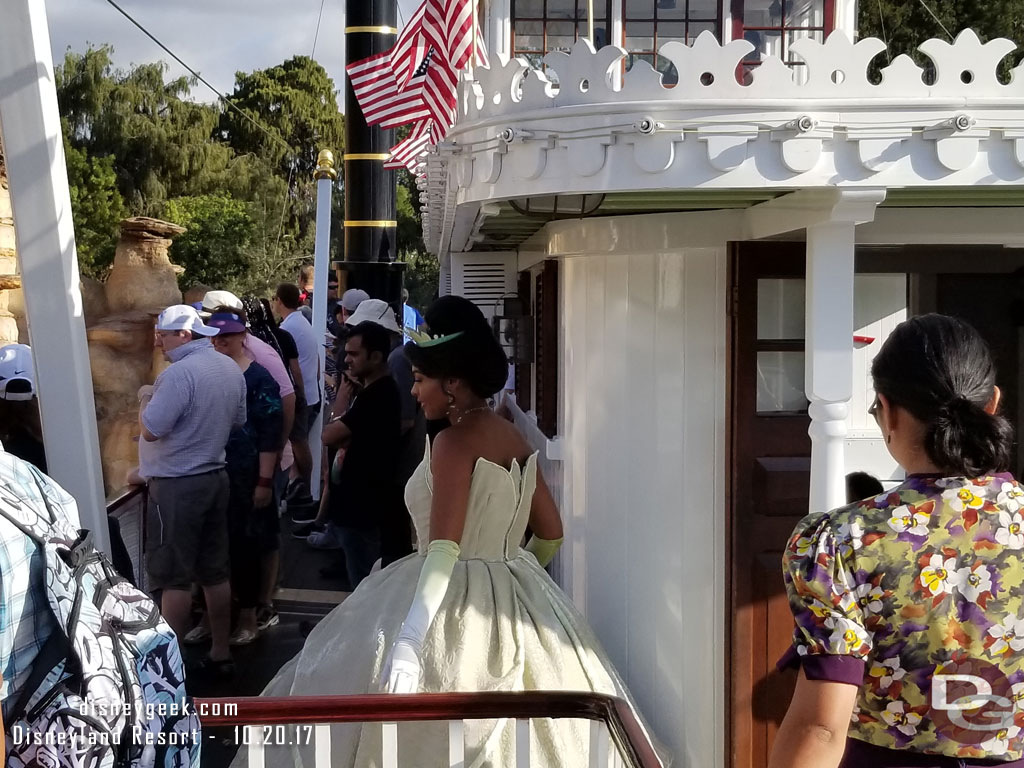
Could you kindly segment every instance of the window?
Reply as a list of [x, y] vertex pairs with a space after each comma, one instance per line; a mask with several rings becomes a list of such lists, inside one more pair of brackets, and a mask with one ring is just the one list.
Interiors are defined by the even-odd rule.
[[625, 48], [628, 52], [627, 69], [637, 60], [646, 61], [661, 72], [664, 84], [674, 84], [678, 78], [675, 68], [667, 59], [657, 56], [659, 47], [670, 40], [691, 44], [703, 31], [710, 31], [720, 40], [720, 0], [623, 0]]
[[546, 259], [540, 272], [536, 277], [534, 298], [535, 324], [535, 396], [534, 408], [539, 429], [549, 438], [557, 436], [558, 422], [559, 369], [559, 287], [559, 261]]
[[777, 56], [790, 65], [802, 67], [804, 62], [790, 53], [791, 45], [801, 38], [813, 38], [820, 42], [834, 29], [835, 9], [835, 0], [732, 0], [734, 39], [745, 39], [755, 45], [755, 50], [744, 63], [747, 70], [757, 67], [765, 56]]
[[[541, 67], [544, 54], [550, 51], [568, 51], [578, 38], [588, 36], [588, 0], [512, 0], [513, 38], [512, 45], [513, 55], [527, 59], [535, 67]], [[602, 48], [608, 41], [608, 25], [610, 0], [593, 0], [594, 16], [594, 48]]]

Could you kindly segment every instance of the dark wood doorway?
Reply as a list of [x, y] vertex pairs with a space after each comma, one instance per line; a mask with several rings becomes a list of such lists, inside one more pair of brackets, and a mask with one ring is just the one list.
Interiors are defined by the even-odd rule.
[[805, 247], [803, 243], [734, 243], [730, 261], [731, 301], [729, 522], [730, 584], [726, 621], [729, 644], [729, 765], [733, 768], [765, 768], [772, 743], [795, 686], [795, 673], [776, 673], [775, 664], [791, 642], [793, 623], [786, 599], [781, 570], [782, 551], [797, 522], [807, 513], [810, 470], [809, 420], [804, 392], [804, 307]]

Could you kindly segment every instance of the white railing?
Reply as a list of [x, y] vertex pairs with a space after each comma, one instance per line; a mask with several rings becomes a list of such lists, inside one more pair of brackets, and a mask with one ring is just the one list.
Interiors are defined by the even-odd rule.
[[[662, 768], [660, 761], [648, 737], [629, 705], [621, 699], [590, 693], [548, 692], [518, 693], [475, 693], [293, 697], [257, 697], [197, 700], [198, 711], [224, 713], [202, 716], [204, 729], [230, 727], [240, 748], [246, 750], [249, 768], [264, 768], [278, 761], [267, 759], [269, 746], [303, 747], [303, 753], [312, 752], [314, 768], [331, 767], [331, 724], [360, 724], [379, 723], [381, 739], [381, 768], [416, 765], [424, 760], [420, 741], [406, 743], [413, 754], [400, 751], [399, 729], [406, 722], [438, 722], [447, 724], [448, 766], [459, 768], [466, 766], [466, 723], [478, 720], [511, 720], [514, 724], [514, 755], [493, 755], [492, 761], [528, 768], [531, 764], [532, 723], [535, 718], [588, 721], [589, 743], [585, 763], [590, 768]], [[566, 763], [583, 764], [580, 755], [566, 756]]]

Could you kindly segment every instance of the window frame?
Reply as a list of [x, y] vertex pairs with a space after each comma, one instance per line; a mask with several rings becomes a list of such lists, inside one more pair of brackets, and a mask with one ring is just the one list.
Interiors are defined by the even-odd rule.
[[[787, 5], [799, 0], [780, 0], [780, 23], [776, 26], [745, 26], [744, 19], [747, 0], [731, 0], [732, 36], [733, 40], [745, 40], [747, 32], [779, 32], [781, 39], [781, 59], [788, 65], [804, 65], [803, 61], [792, 59], [786, 34], [795, 31], [820, 31], [824, 40], [836, 29], [836, 0], [823, 0], [823, 25], [810, 27], [794, 26], [787, 26], [785, 22]], [[742, 67], [752, 68], [760, 65], [760, 60], [748, 59], [743, 62]]]
[[[683, 42], [691, 39], [690, 30], [691, 24], [706, 24], [710, 22], [714, 25], [713, 32], [718, 40], [722, 43], [724, 26], [723, 21], [723, 0], [715, 1], [715, 14], [713, 18], [693, 17], [690, 12], [690, 3], [697, 0], [675, 0], [686, 7], [682, 18], [659, 18], [658, 0], [653, 0], [652, 16], [648, 19], [630, 15], [630, 6], [637, 4], [638, 0], [622, 0], [622, 46], [627, 52], [626, 65], [627, 69], [632, 66], [637, 57], [651, 57], [651, 66], [657, 69], [658, 57], [658, 50], [663, 41], [659, 31], [659, 24], [684, 24]], [[653, 25], [653, 33], [652, 38], [653, 50], [630, 49], [626, 43], [630, 36], [629, 23], [649, 23]], [[681, 40], [678, 36], [673, 35], [667, 37], [664, 41]]]
[[[510, 47], [512, 58], [521, 57], [529, 60], [533, 57], [540, 61], [548, 53], [553, 50], [548, 44], [548, 25], [552, 23], [572, 23], [574, 27], [574, 42], [585, 36], [581, 31], [581, 26], [584, 30], [587, 20], [586, 8], [580, 9], [580, 0], [573, 0], [574, 6], [574, 13], [573, 18], [553, 17], [548, 16], [548, 5], [551, 0], [538, 0], [542, 5], [541, 16], [517, 16], [517, 3], [521, 0], [510, 0]], [[520, 22], [532, 22], [541, 24], [542, 51], [528, 51], [517, 48], [517, 38], [516, 25]], [[612, 23], [612, 0], [594, 0], [595, 7], [605, 6], [605, 21], [606, 27], [610, 34]]]

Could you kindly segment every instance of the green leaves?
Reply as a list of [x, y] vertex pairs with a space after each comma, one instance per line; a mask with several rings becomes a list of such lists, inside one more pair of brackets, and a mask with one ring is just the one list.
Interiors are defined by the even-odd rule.
[[238, 109], [196, 101], [195, 82], [187, 78], [166, 79], [166, 66], [161, 62], [138, 65], [123, 71], [112, 66], [112, 47], [102, 46], [79, 53], [68, 51], [56, 74], [81, 270], [86, 274], [101, 278], [111, 262], [122, 218], [133, 214], [166, 218], [189, 228], [173, 245], [170, 258], [185, 268], [182, 287], [198, 282], [241, 291], [262, 291], [293, 274], [312, 252], [315, 220], [315, 187], [312, 177], [319, 149], [331, 148], [339, 158], [343, 150], [344, 121], [338, 110], [334, 85], [321, 66], [308, 57], [296, 57], [270, 69], [237, 75], [235, 92], [229, 98]]
[[170, 250], [171, 261], [185, 268], [184, 279], [185, 284], [200, 283], [224, 287], [236, 284], [248, 270], [253, 222], [253, 210], [251, 204], [223, 195], [204, 195], [175, 198], [167, 202], [165, 218], [186, 228], [187, 232], [174, 240]]

